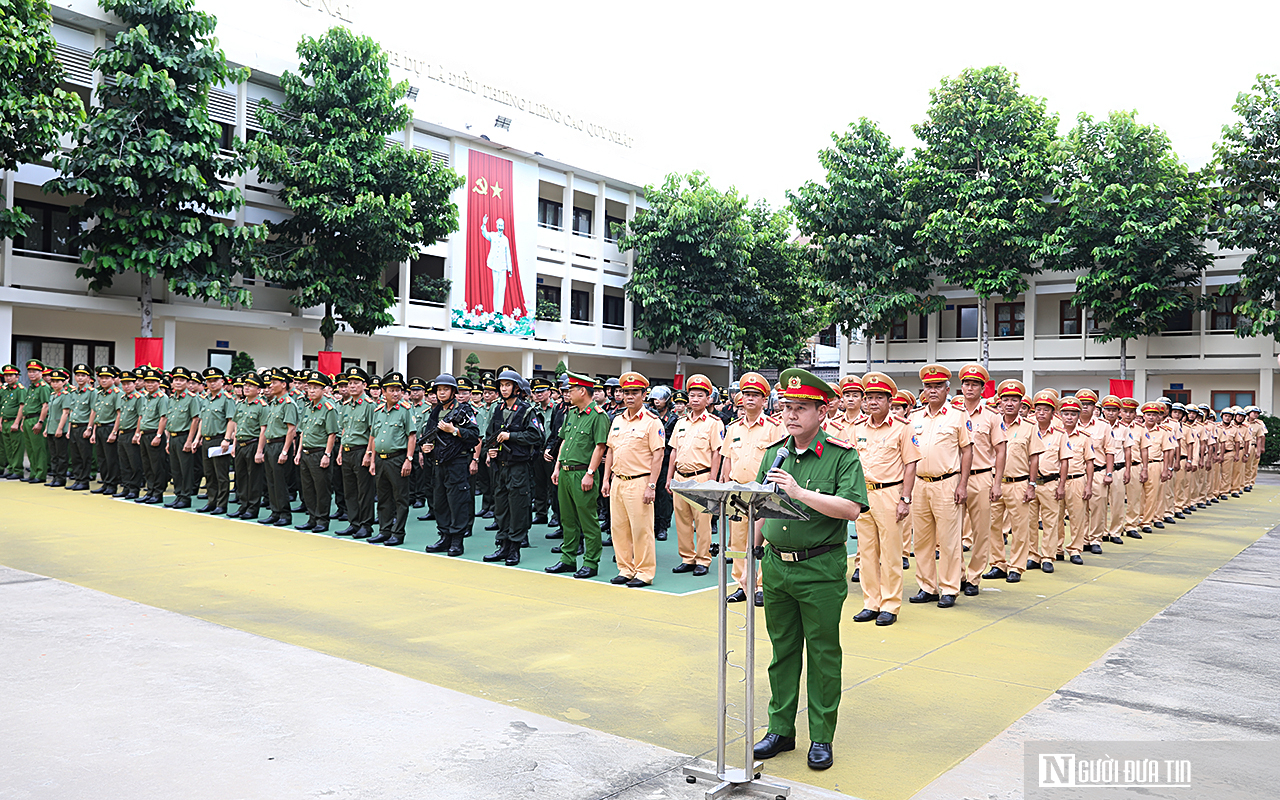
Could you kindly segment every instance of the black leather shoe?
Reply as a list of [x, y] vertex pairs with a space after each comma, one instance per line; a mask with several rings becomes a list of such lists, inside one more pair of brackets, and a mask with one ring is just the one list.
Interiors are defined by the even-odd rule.
[[766, 759], [774, 757], [781, 753], [795, 750], [795, 736], [782, 736], [767, 732], [764, 737], [754, 745], [753, 751], [755, 758]]
[[417, 516], [418, 521], [428, 521], [436, 519], [434, 513], [429, 513]]
[[484, 527], [484, 530], [489, 531], [495, 531], [499, 529], [498, 525], [496, 521]]
[[450, 537], [444, 536], [440, 536], [437, 542], [424, 548], [426, 552], [447, 552], [450, 545]]
[[388, 532], [380, 532], [376, 535], [368, 539], [368, 543], [373, 544], [382, 544], [390, 540], [393, 536]]
[[894, 624], [897, 618], [897, 615], [889, 612], [882, 612], [876, 617], [875, 624], [878, 626], [886, 626]]
[[551, 551], [554, 554], [558, 554], [562, 553], [562, 547], [558, 545], [552, 548]]
[[645, 587], [650, 585], [649, 583], [642, 580], [637, 577], [627, 582], [626, 586], [629, 588], [640, 588]]
[[316, 523], [314, 520], [308, 520], [300, 524], [294, 526], [296, 530], [310, 530], [315, 527]]
[[302, 513], [306, 512], [306, 507], [302, 504], [298, 504], [297, 506], [290, 509], [291, 513]]
[[96, 488], [91, 490], [90, 494], [104, 494], [106, 487], [105, 485], [101, 485]]
[[1100, 544], [1094, 544], [1090, 546], [1090, 552], [1093, 554], [1098, 555], [1102, 554], [1102, 549]]
[[747, 596], [744, 590], [739, 588], [724, 599], [728, 603], [735, 603], [744, 602], [747, 600]]
[[369, 527], [361, 526], [356, 532], [351, 535], [353, 540], [360, 540], [367, 539], [372, 537], [372, 531]]
[[278, 519], [278, 515], [272, 514], [267, 517], [259, 520], [258, 519], [258, 523], [264, 525], [274, 525]]
[[1040, 566], [1041, 570], [1046, 573], [1054, 573], [1054, 565], [1052, 561], [1043, 561]]
[[931, 602], [937, 602], [939, 599], [939, 594], [929, 593], [922, 589], [908, 599], [908, 601], [915, 604]]
[[757, 607], [764, 607], [764, 599], [762, 590], [756, 590], [754, 598], [754, 605]]
[[672, 572], [677, 574], [693, 572], [695, 568], [694, 564], [682, 562], [682, 563], [672, 568]]
[[1033, 559], [1028, 559], [1026, 566], [1027, 570], [1032, 570], [1040, 568], [1040, 563]]
[[274, 525], [274, 526], [279, 527], [286, 527], [291, 525], [292, 515], [278, 518]]
[[[1161, 521], [1158, 520], [1153, 522], [1153, 527], [1161, 529], [1165, 528], [1165, 524]], [[1147, 531], [1147, 527], [1144, 527], [1143, 531]]]
[[550, 532], [545, 535], [545, 538], [551, 540], [563, 539], [564, 537], [562, 531], [557, 529]]
[[349, 525], [348, 527], [342, 530], [335, 532], [335, 536], [349, 536], [357, 532], [360, 529], [354, 525]]
[[1017, 583], [1021, 581], [1021, 574], [1017, 572], [1011, 572], [1005, 580], [1009, 583]]
[[1143, 539], [1142, 534], [1137, 531], [1127, 531], [1125, 535], [1130, 538], [1139, 539]]
[[174, 504], [172, 508], [180, 510], [189, 509], [191, 506], [191, 501], [188, 499], [179, 499]]
[[584, 566], [576, 572], [574, 573], [573, 577], [577, 579], [584, 579], [597, 576], [598, 572], [597, 568], [592, 568]]
[[910, 569], [910, 563], [908, 557], [903, 557], [902, 561], [903, 563], [903, 570], [905, 571]]
[[133, 501], [137, 504], [142, 504], [148, 502], [153, 496], [148, 494], [146, 495], [142, 495]]
[[856, 568], [853, 574], [849, 580], [853, 583], [860, 583], [860, 568]]
[[1082, 565], [1084, 564], [1083, 560], [1081, 556], [1077, 554], [1070, 557], [1070, 562], [1075, 565]]
[[624, 585], [632, 579], [620, 574], [611, 579], [610, 578], [610, 583], [616, 585]]
[[144, 503], [152, 505], [159, 504], [163, 504], [163, 497], [160, 495], [153, 495], [144, 501]]
[[1143, 533], [1152, 533], [1152, 530], [1151, 526], [1142, 526], [1141, 531]]
[[394, 534], [384, 543], [384, 546], [391, 547], [399, 546], [404, 543], [404, 539], [402, 535]]
[[695, 565], [692, 571], [693, 576], [698, 577], [707, 575], [709, 570], [706, 566], [702, 565]]
[[942, 608], [949, 608], [955, 606], [956, 596], [954, 595], [941, 595], [937, 602], [937, 607]]
[[413, 508], [423, 508], [426, 502], [422, 500], [416, 500], [412, 505]]
[[335, 521], [341, 521], [343, 522], [348, 521], [347, 513], [343, 512], [332, 518]]
[[123, 497], [124, 500], [134, 500], [136, 501], [139, 496], [137, 492], [127, 492]]
[[317, 533], [328, 533], [329, 529], [329, 525], [326, 523], [316, 523], [310, 530], [310, 532]]
[[112, 498], [123, 498], [128, 496], [129, 492], [125, 489], [120, 489], [112, 494]]
[[876, 619], [879, 615], [879, 610], [864, 609], [852, 617], [853, 621], [858, 623], [872, 621]]
[[1061, 562], [1065, 562], [1066, 558], [1064, 553], [1059, 553], [1055, 556], [1055, 560]]
[[668, 538], [668, 532], [664, 530], [665, 531], [659, 531], [655, 533], [655, 539], [658, 541], [666, 541]]
[[545, 572], [552, 574], [572, 573], [576, 571], [576, 566], [572, 564], [568, 564], [561, 561], [553, 565], [544, 568]]
[[493, 509], [483, 511], [479, 516], [482, 518], [489, 519], [494, 518], [495, 514]]
[[824, 770], [830, 768], [833, 764], [833, 758], [832, 747], [830, 743], [815, 743], [812, 743], [808, 754], [808, 765], [811, 769], [818, 770]]
[[221, 516], [226, 514], [226, 510], [225, 507], [217, 506], [219, 507], [215, 507], [208, 512], [210, 516]]
[[980, 590], [979, 586], [966, 582], [964, 582], [962, 586], [962, 591], [965, 596], [972, 597], [980, 595]]
[[1185, 515], [1181, 512], [1175, 512], [1174, 517], [1176, 519], [1186, 519]]
[[500, 546], [498, 550], [490, 554], [482, 556], [482, 561], [489, 563], [506, 560], [508, 548], [505, 543]]
[[540, 514], [534, 516], [532, 520], [532, 524], [547, 524], [548, 520], [547, 516], [544, 514]]
[[1113, 544], [1124, 544], [1124, 541], [1122, 537], [1118, 535], [1109, 537], [1109, 541]]
[[993, 567], [980, 577], [991, 580], [1004, 579], [1008, 577], [1008, 573], [1004, 570]]
[[1167, 524], [1176, 524], [1176, 519], [1172, 516], [1165, 516], [1163, 521]]

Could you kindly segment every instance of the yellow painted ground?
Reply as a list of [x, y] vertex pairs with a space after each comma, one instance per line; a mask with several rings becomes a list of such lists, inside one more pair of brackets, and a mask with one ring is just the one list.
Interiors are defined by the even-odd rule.
[[[316, 536], [3, 481], [0, 485], [0, 563], [385, 669], [481, 697], [695, 755], [714, 747], [715, 592], [673, 596]], [[954, 610], [906, 605], [898, 624], [889, 628], [845, 623], [844, 697], [832, 770], [816, 774], [805, 767], [806, 744], [768, 763], [769, 773], [877, 800], [906, 799], [999, 733], [1135, 629], [1280, 521], [1280, 490], [1260, 486], [1244, 498], [1219, 504], [1175, 526], [1088, 558], [1083, 568], [1061, 563], [1054, 575], [1033, 574], [1016, 586], [996, 581], [978, 598], [961, 598]], [[766, 720], [768, 641], [758, 617], [758, 722]], [[856, 586], [845, 619], [862, 607]]]

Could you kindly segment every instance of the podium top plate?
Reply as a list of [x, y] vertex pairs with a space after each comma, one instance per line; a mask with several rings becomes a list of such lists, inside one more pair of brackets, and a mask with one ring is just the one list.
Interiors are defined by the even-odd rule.
[[754, 481], [746, 483], [684, 480], [671, 483], [673, 492], [700, 506], [709, 513], [719, 514], [722, 504], [727, 504], [725, 512], [746, 514], [749, 510], [753, 511], [756, 518], [808, 519], [808, 515], [783, 494], [778, 493], [773, 484], [764, 484]]

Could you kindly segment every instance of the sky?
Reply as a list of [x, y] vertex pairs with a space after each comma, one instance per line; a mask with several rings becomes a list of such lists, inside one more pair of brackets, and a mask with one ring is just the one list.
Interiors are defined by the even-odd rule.
[[[1280, 16], [1278, 0], [1223, 0], [1210, 4], [1085, 0], [1069, 4], [973, 1], [727, 3], [702, 0], [559, 4], [504, 0], [479, 4], [405, 3], [388, 0], [266, 0], [278, 4], [301, 29], [333, 21], [318, 9], [322, 2], [344, 3], [352, 27], [385, 43], [630, 134], [634, 147], [604, 146], [579, 134], [541, 146], [547, 123], [515, 110], [508, 138], [525, 149], [554, 152], [557, 160], [640, 184], [660, 182], [666, 173], [702, 170], [721, 190], [733, 186], [753, 199], [785, 204], [787, 191], [821, 175], [816, 153], [829, 144], [831, 134], [863, 116], [876, 120], [898, 146], [915, 147], [912, 126], [926, 114], [931, 87], [966, 68], [1000, 63], [1018, 74], [1023, 92], [1045, 98], [1065, 134], [1081, 111], [1098, 117], [1119, 109], [1137, 109], [1140, 121], [1164, 127], [1182, 161], [1195, 170], [1210, 160], [1237, 93], [1250, 89], [1259, 73], [1280, 73], [1280, 49], [1273, 46]], [[213, 6], [245, 6], [244, 25], [262, 24], [262, 0], [220, 0]], [[433, 110], [418, 104], [417, 117], [431, 119]]]

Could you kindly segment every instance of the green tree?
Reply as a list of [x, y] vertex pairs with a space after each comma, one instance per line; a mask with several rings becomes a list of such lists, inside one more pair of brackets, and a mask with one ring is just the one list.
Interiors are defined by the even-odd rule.
[[1217, 238], [1222, 246], [1246, 251], [1237, 285], [1222, 288], [1223, 294], [1236, 293], [1241, 299], [1234, 311], [1243, 316], [1236, 335], [1247, 336], [1269, 335], [1280, 340], [1280, 154], [1280, 80], [1274, 75], [1259, 75], [1253, 92], [1240, 92], [1233, 108], [1239, 120], [1223, 128], [1223, 140], [1215, 146], [1220, 194]]
[[480, 359], [476, 353], [472, 352], [465, 358], [465, 374], [474, 382], [478, 385], [481, 378], [481, 373], [479, 369]]
[[1103, 330], [1094, 336], [1100, 341], [1121, 340], [1121, 379], [1127, 379], [1127, 340], [1163, 332], [1173, 314], [1204, 305], [1192, 292], [1212, 258], [1203, 245], [1211, 198], [1204, 184], [1179, 161], [1166, 134], [1158, 126], [1138, 124], [1135, 112], [1112, 112], [1107, 120], [1096, 121], [1087, 114], [1079, 115], [1076, 127], [1055, 146], [1054, 167], [1059, 180], [1055, 193], [1059, 201], [1058, 226], [1046, 235], [1046, 264], [1061, 269], [1082, 271], [1076, 280], [1075, 306], [1092, 310], [1094, 322]]
[[[52, 34], [50, 6], [47, 0], [0, 0], [0, 71], [0, 171], [14, 170], [23, 162], [37, 162], [58, 146], [60, 136], [85, 118], [79, 97], [58, 87], [63, 77], [63, 69], [56, 57], [56, 42]], [[0, 239], [19, 236], [33, 220], [17, 207], [0, 209]]]
[[254, 357], [249, 353], [244, 351], [237, 351], [233, 357], [231, 371], [231, 375], [242, 375], [246, 373], [254, 371], [256, 368]]
[[273, 239], [248, 244], [242, 254], [256, 272], [293, 290], [292, 303], [300, 308], [323, 306], [326, 314], [320, 328], [326, 350], [331, 350], [338, 317], [355, 332], [367, 335], [395, 321], [388, 311], [395, 301], [393, 290], [382, 282], [385, 265], [407, 260], [425, 246], [445, 237], [458, 228], [458, 210], [449, 197], [462, 181], [452, 170], [434, 163], [426, 153], [387, 144], [388, 135], [401, 134], [412, 119], [411, 109], [398, 102], [407, 94], [408, 82], [391, 83], [386, 52], [373, 40], [338, 27], [319, 38], [303, 37], [296, 49], [301, 61], [298, 73], [285, 71], [280, 81], [286, 98], [278, 110], [265, 103], [258, 116], [266, 133], [251, 144], [262, 180], [280, 185], [279, 196], [293, 214], [286, 221], [267, 223]]
[[842, 134], [832, 133], [833, 146], [818, 152], [819, 160], [827, 174], [824, 182], [809, 181], [789, 196], [801, 232], [810, 238], [817, 270], [831, 299], [832, 315], [850, 337], [861, 330], [866, 341], [866, 369], [871, 370], [871, 342], [875, 336], [888, 334], [894, 324], [905, 319], [908, 314], [928, 314], [939, 309], [944, 299], [932, 293], [931, 266], [917, 237], [921, 222], [913, 209], [908, 209], [903, 193], [907, 167], [903, 149], [892, 146], [890, 138], [872, 121], [862, 117]]
[[739, 321], [740, 299], [751, 282], [750, 263], [752, 233], [746, 217], [746, 199], [731, 188], [726, 193], [715, 189], [704, 174], [696, 172], [683, 176], [671, 173], [660, 187], [646, 186], [645, 195], [650, 207], [637, 213], [619, 240], [620, 250], [634, 250], [633, 270], [625, 289], [629, 298], [637, 304], [634, 334], [649, 341], [649, 353], [676, 346], [676, 374], [683, 374], [682, 355], [698, 356], [701, 343], [709, 342], [722, 347], [732, 347], [746, 335]]
[[821, 301], [821, 287], [809, 248], [794, 237], [792, 215], [786, 209], [772, 210], [765, 201], [759, 201], [746, 212], [752, 235], [748, 272], [754, 279], [739, 299], [738, 320], [742, 334], [732, 346], [732, 356], [743, 371], [793, 367], [806, 340], [827, 324], [829, 311]]
[[946, 78], [931, 93], [931, 103], [926, 120], [912, 129], [924, 145], [918, 150], [905, 185], [907, 201], [923, 215], [918, 237], [946, 282], [970, 289], [978, 295], [982, 364], [989, 363], [989, 337], [986, 305], [991, 296], [1014, 297], [1027, 289], [1027, 276], [1038, 271], [1036, 263], [1048, 222], [1045, 196], [1051, 184], [1049, 169], [1050, 146], [1055, 137], [1057, 118], [1046, 111], [1045, 100], [1020, 93], [1016, 74], [1001, 66], [965, 69], [957, 78]]
[[239, 153], [220, 153], [221, 128], [208, 118], [207, 103], [210, 86], [247, 80], [248, 70], [230, 68], [213, 35], [216, 18], [195, 10], [192, 0], [100, 0], [100, 6], [126, 24], [110, 45], [94, 54], [91, 64], [109, 78], [97, 88], [100, 104], [91, 110], [87, 125], [79, 129], [74, 150], [53, 160], [62, 175], [46, 183], [46, 191], [84, 195], [83, 204], [72, 207], [73, 219], [94, 222], [77, 236], [84, 264], [77, 272], [95, 292], [111, 286], [116, 275], [132, 271], [141, 274], [141, 336], [152, 336], [152, 279], [164, 279], [173, 292], [227, 306], [252, 303], [249, 291], [232, 283], [233, 270], [225, 255], [234, 241], [250, 241], [261, 234], [253, 228], [237, 228], [230, 220], [244, 201], [239, 190], [221, 180], [245, 169], [246, 159]]

